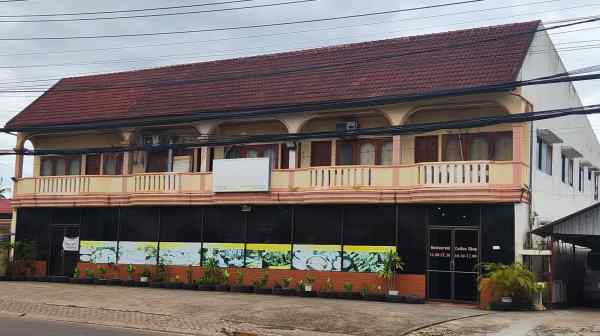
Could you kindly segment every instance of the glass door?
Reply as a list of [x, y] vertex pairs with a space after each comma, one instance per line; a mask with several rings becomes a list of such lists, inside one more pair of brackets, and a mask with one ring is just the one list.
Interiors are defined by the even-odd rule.
[[54, 276], [72, 276], [73, 272], [77, 265], [79, 258], [79, 235], [80, 233], [79, 226], [60, 226], [52, 226], [50, 234], [50, 258], [48, 267], [49, 275]]
[[477, 278], [478, 274], [475, 267], [479, 261], [479, 230], [475, 229], [455, 228], [431, 228], [429, 232], [428, 283], [428, 298], [434, 300], [439, 300], [469, 302], [477, 302]]

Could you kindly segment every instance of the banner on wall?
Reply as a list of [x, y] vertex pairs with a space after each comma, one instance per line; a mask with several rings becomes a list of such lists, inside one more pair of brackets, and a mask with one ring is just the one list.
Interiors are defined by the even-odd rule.
[[161, 242], [159, 248], [159, 257], [162, 262], [167, 265], [186, 266], [190, 265], [195, 266], [199, 266], [200, 264], [202, 249], [202, 243], [193, 243], [171, 242]]
[[80, 262], [101, 263], [116, 263], [117, 251], [117, 241], [81, 241], [79, 250], [80, 258]]
[[203, 254], [203, 258], [204, 262], [211, 259], [215, 259], [220, 267], [244, 267], [244, 243], [204, 243], [202, 248]]
[[390, 251], [396, 251], [396, 246], [360, 246], [344, 245], [343, 252], [343, 258], [342, 267], [344, 272], [378, 272], [382, 270], [386, 254]]
[[299, 270], [333, 271], [341, 271], [341, 245], [293, 245], [293, 252], [292, 265], [294, 269]]
[[291, 244], [247, 244], [246, 251], [246, 267], [251, 268], [274, 269], [291, 269]]
[[132, 242], [123, 241], [119, 242], [118, 257], [118, 264], [138, 264], [155, 265], [157, 262], [158, 242]]

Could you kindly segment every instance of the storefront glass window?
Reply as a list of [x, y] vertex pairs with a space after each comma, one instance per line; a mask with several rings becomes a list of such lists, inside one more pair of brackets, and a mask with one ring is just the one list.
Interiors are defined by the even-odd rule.
[[293, 258], [292, 263], [294, 269], [303, 270], [341, 271], [341, 207], [314, 205], [316, 206], [301, 206], [295, 207]]

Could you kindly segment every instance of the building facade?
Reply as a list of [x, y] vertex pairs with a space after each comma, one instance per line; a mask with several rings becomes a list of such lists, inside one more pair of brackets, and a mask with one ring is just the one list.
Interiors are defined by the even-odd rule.
[[[286, 275], [299, 280], [310, 274], [317, 278], [317, 288], [329, 277], [337, 288], [350, 281], [357, 288], [383, 283], [377, 277], [385, 252], [395, 249], [407, 264], [397, 283], [400, 292], [438, 300], [477, 301], [476, 264], [485, 261], [509, 263], [522, 260], [532, 248], [531, 229], [534, 217], [551, 217], [597, 201], [597, 143], [585, 116], [569, 117], [583, 131], [560, 136], [560, 122], [504, 123], [484, 127], [448, 129], [442, 125], [452, 121], [490, 117], [580, 105], [570, 84], [552, 87], [468, 94], [468, 88], [552, 75], [562, 65], [554, 49], [540, 56], [531, 48], [539, 41], [551, 43], [538, 21], [500, 26], [278, 54], [62, 80], [8, 123], [5, 130], [17, 132], [17, 150], [30, 141], [36, 152], [33, 177], [22, 177], [22, 155], [17, 156], [13, 225], [14, 238], [38, 242], [38, 258], [50, 275], [70, 275], [74, 269], [109, 263], [122, 274], [125, 265], [169, 265], [175, 275], [189, 265], [200, 266], [209, 259], [216, 259], [221, 267], [242, 268], [250, 280], [266, 269], [274, 281]], [[544, 175], [558, 176], [559, 152], [566, 168], [562, 190], [545, 190]], [[441, 124], [438, 130], [399, 135], [384, 132], [392, 127]], [[80, 239], [77, 251], [63, 251], [64, 240]], [[562, 210], [549, 204], [554, 196], [562, 205]], [[358, 130], [380, 130], [369, 135], [352, 133]]]

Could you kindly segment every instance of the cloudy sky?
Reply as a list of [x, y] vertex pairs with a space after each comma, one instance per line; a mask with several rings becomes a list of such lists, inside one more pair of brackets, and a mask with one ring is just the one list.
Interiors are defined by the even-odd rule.
[[[115, 14], [21, 17], [14, 16], [40, 14], [95, 12], [206, 4], [228, 0], [130, 0], [126, 1], [29, 0], [0, 3], [0, 91], [30, 88], [40, 91], [47, 89], [59, 78], [83, 74], [111, 72], [283, 51], [428, 33], [538, 19], [550, 24], [557, 20], [600, 14], [600, 1], [593, 0], [486, 0], [458, 5], [349, 19], [273, 27], [157, 36], [95, 39], [1, 41], [7, 38], [27, 38], [148, 33], [230, 27], [324, 18], [451, 3], [458, 0], [319, 0], [265, 7], [168, 16], [112, 20], [99, 20], [44, 22], [13, 22], [24, 21], [109, 17]], [[552, 37], [568, 69], [574, 69], [597, 64], [600, 57], [600, 22], [553, 32]], [[42, 93], [0, 93], [0, 124], [4, 123]], [[149, 14], [186, 12], [285, 3], [294, 0], [246, 0], [235, 3], [156, 11], [137, 11], [118, 14], [122, 16]], [[600, 104], [600, 81], [576, 84], [584, 104]], [[0, 175], [6, 180], [13, 175], [13, 158], [0, 158]], [[2, 134], [0, 138], [0, 149], [13, 148], [14, 136]], [[591, 117], [592, 126], [600, 133], [600, 117]], [[26, 161], [26, 173], [31, 173], [31, 163]]]

